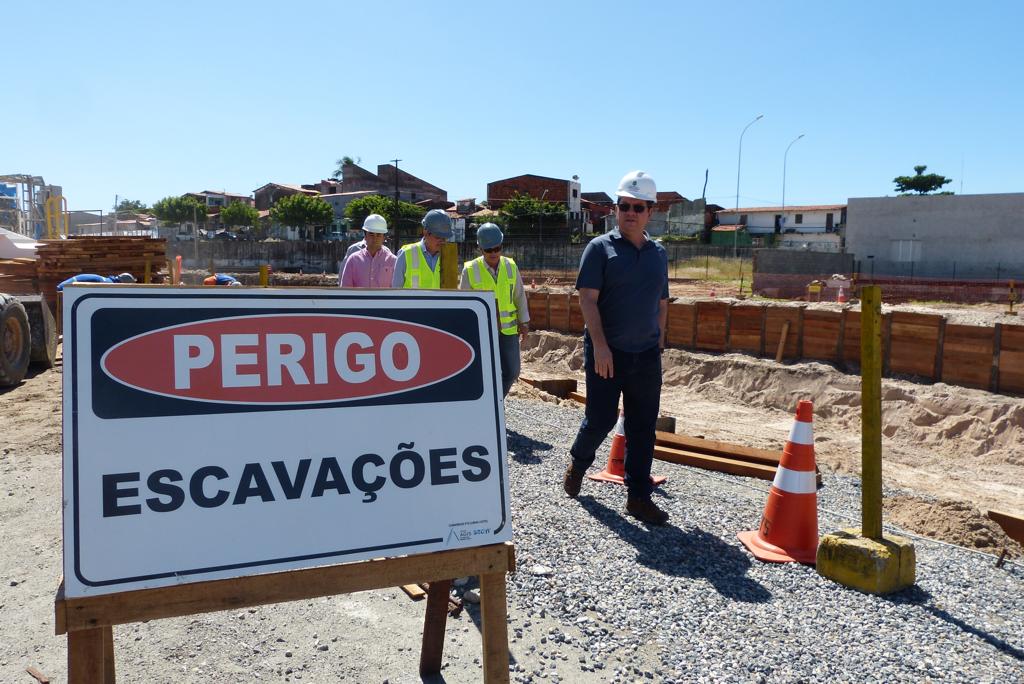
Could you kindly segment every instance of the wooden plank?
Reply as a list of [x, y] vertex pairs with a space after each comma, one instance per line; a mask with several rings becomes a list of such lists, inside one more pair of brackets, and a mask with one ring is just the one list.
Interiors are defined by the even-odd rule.
[[1024, 394], [1024, 326], [1016, 325], [1000, 325], [1000, 332], [998, 366], [998, 391]]
[[767, 480], [773, 480], [776, 472], [776, 467], [707, 454], [661, 446], [656, 446], [654, 450], [655, 458], [667, 462], [737, 475]]
[[585, 394], [576, 391], [569, 393], [568, 398], [579, 403], [584, 404], [586, 403], [586, 398]]
[[902, 312], [893, 312], [891, 317], [889, 361], [889, 372], [896, 374], [904, 374], [920, 376], [935, 379], [936, 366], [935, 360], [938, 353], [939, 331], [943, 316]]
[[448, 611], [448, 600], [452, 583], [450, 579], [434, 581], [430, 583], [428, 592], [424, 592], [427, 596], [419, 669], [422, 676], [440, 675], [442, 664], [444, 640]]
[[572, 294], [569, 298], [569, 332], [582, 333], [585, 327], [585, 322], [580, 304], [580, 299], [578, 294]]
[[669, 304], [666, 341], [669, 346], [683, 347], [693, 349], [696, 331], [696, 308], [694, 304], [673, 302]]
[[777, 363], [782, 361], [787, 340], [790, 328], [791, 322], [787, 320], [783, 322], [783, 324], [778, 343], [778, 347], [776, 353], [775, 360]]
[[427, 596], [427, 592], [422, 589], [418, 584], [405, 584], [400, 587], [410, 598], [417, 601], [421, 600]]
[[68, 633], [102, 626], [240, 608], [404, 585], [421, 581], [436, 581], [454, 577], [511, 571], [514, 561], [511, 543], [486, 546], [339, 565], [125, 592], [109, 595], [64, 599], [65, 620], [61, 622]]
[[715, 351], [725, 351], [727, 340], [727, 320], [729, 304], [725, 302], [700, 301], [696, 303], [697, 319], [696, 342], [695, 347], [700, 350]]
[[31, 666], [26, 668], [26, 672], [36, 680], [40, 684], [50, 684], [50, 679], [36, 668]]
[[96, 684], [108, 682], [105, 673], [105, 660], [104, 627], [78, 630], [68, 633], [68, 649], [67, 653], [68, 665], [68, 684]]
[[1024, 518], [999, 511], [993, 510], [989, 510], [987, 514], [989, 518], [998, 524], [1008, 536], [1024, 546]]
[[828, 361], [838, 361], [837, 353], [842, 317], [842, 312], [807, 309], [804, 314], [803, 343], [803, 358], [807, 358]]
[[985, 326], [973, 326], [946, 324], [944, 335], [941, 381], [952, 384], [987, 389], [990, 383], [992, 374], [992, 359], [994, 348], [994, 328]]
[[570, 320], [569, 295], [565, 294], [549, 294], [549, 325], [550, 329], [563, 332], [570, 332]]
[[763, 332], [765, 316], [765, 307], [760, 305], [736, 305], [730, 308], [729, 319], [729, 331], [728, 348], [732, 351], [741, 351], [753, 354], [761, 354], [763, 347]]
[[661, 431], [656, 431], [656, 445], [731, 458], [739, 458], [753, 462], [773, 466], [777, 466], [781, 458], [781, 451], [773, 451], [701, 438]]
[[536, 378], [520, 376], [520, 380], [543, 391], [563, 399], [569, 397], [570, 393], [576, 392], [578, 385], [578, 380], [570, 378]]
[[528, 308], [531, 327], [538, 330], [548, 329], [549, 325], [548, 303], [549, 294], [545, 292], [528, 292]]
[[780, 361], [784, 358], [797, 358], [799, 349], [795, 338], [799, 331], [798, 325], [801, 308], [793, 306], [774, 306], [766, 308], [765, 338], [766, 349], [776, 352], [780, 345], [780, 339], [782, 339], [782, 330], [785, 323], [790, 323], [787, 328], [788, 334], [784, 340], [783, 355], [777, 359]]
[[484, 573], [480, 575], [480, 590], [482, 623], [481, 628], [483, 645], [483, 669], [484, 681], [488, 684], [503, 684], [509, 682], [509, 656], [507, 626], [506, 580], [504, 571], [496, 573]]

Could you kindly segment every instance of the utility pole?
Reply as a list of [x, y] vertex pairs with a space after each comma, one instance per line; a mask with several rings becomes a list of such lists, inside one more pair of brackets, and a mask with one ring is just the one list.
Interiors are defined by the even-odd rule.
[[394, 197], [395, 201], [394, 216], [393, 220], [394, 226], [394, 230], [393, 251], [397, 254], [399, 247], [399, 238], [400, 208], [399, 186], [398, 169], [398, 163], [403, 160], [397, 159], [390, 160], [394, 165], [395, 193]]

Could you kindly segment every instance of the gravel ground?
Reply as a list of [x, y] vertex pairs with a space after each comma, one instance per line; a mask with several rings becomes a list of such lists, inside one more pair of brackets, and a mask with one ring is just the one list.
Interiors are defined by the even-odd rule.
[[[927, 541], [918, 541], [918, 587], [886, 599], [843, 589], [804, 566], [762, 564], [751, 559], [734, 534], [758, 524], [768, 484], [656, 462], [656, 470], [670, 477], [656, 496], [673, 516], [669, 527], [648, 529], [622, 514], [623, 489], [587, 481], [578, 501], [567, 500], [559, 489], [566, 451], [582, 415], [580, 408], [510, 398], [507, 414], [515, 537], [519, 570], [508, 579], [509, 622], [513, 682], [914, 681], [1013, 682], [1024, 678], [1024, 565], [994, 566], [994, 558]], [[120, 681], [179, 682], [321, 681], [420, 682], [416, 673], [423, 606], [395, 589], [114, 627]], [[57, 682], [66, 678], [65, 638], [53, 636], [52, 596], [60, 573], [59, 406], [53, 404], [60, 373], [54, 370], [0, 397], [4, 441], [0, 468], [0, 610], [5, 628], [0, 644], [0, 682], [32, 682], [24, 668], [34, 665]], [[480, 681], [479, 610], [470, 604], [465, 613], [449, 621], [441, 682]], [[825, 471], [819, 502], [823, 532], [848, 527], [859, 509], [858, 481]], [[29, 441], [20, 436], [29, 428], [43, 431]]]

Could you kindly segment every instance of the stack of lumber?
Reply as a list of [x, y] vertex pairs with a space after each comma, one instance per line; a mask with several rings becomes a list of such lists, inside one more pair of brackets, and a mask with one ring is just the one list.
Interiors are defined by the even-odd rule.
[[64, 240], [43, 240], [37, 249], [39, 285], [43, 293], [53, 293], [58, 284], [69, 277], [85, 273], [93, 273], [106, 276], [127, 272], [132, 274], [138, 282], [143, 283], [148, 263], [152, 282], [160, 281], [158, 275], [166, 260], [166, 240], [146, 237], [109, 237], [77, 236]]
[[[668, 462], [765, 480], [773, 480], [782, 455], [780, 451], [772, 451], [700, 438], [658, 431], [656, 435], [655, 458]], [[821, 486], [821, 477], [818, 471], [817, 482]]]
[[35, 259], [23, 258], [0, 259], [0, 293], [16, 295], [27, 295], [38, 294], [37, 269], [37, 263]]

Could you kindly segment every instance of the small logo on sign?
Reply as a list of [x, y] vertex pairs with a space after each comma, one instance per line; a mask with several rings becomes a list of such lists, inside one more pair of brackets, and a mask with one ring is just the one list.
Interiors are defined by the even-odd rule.
[[440, 329], [398, 320], [350, 315], [268, 314], [215, 319], [163, 328], [130, 338], [109, 349], [101, 359], [101, 368], [113, 380], [143, 392], [193, 401], [239, 404], [303, 404], [365, 399], [405, 392], [439, 383], [465, 370], [475, 359], [475, 351], [464, 339]]

